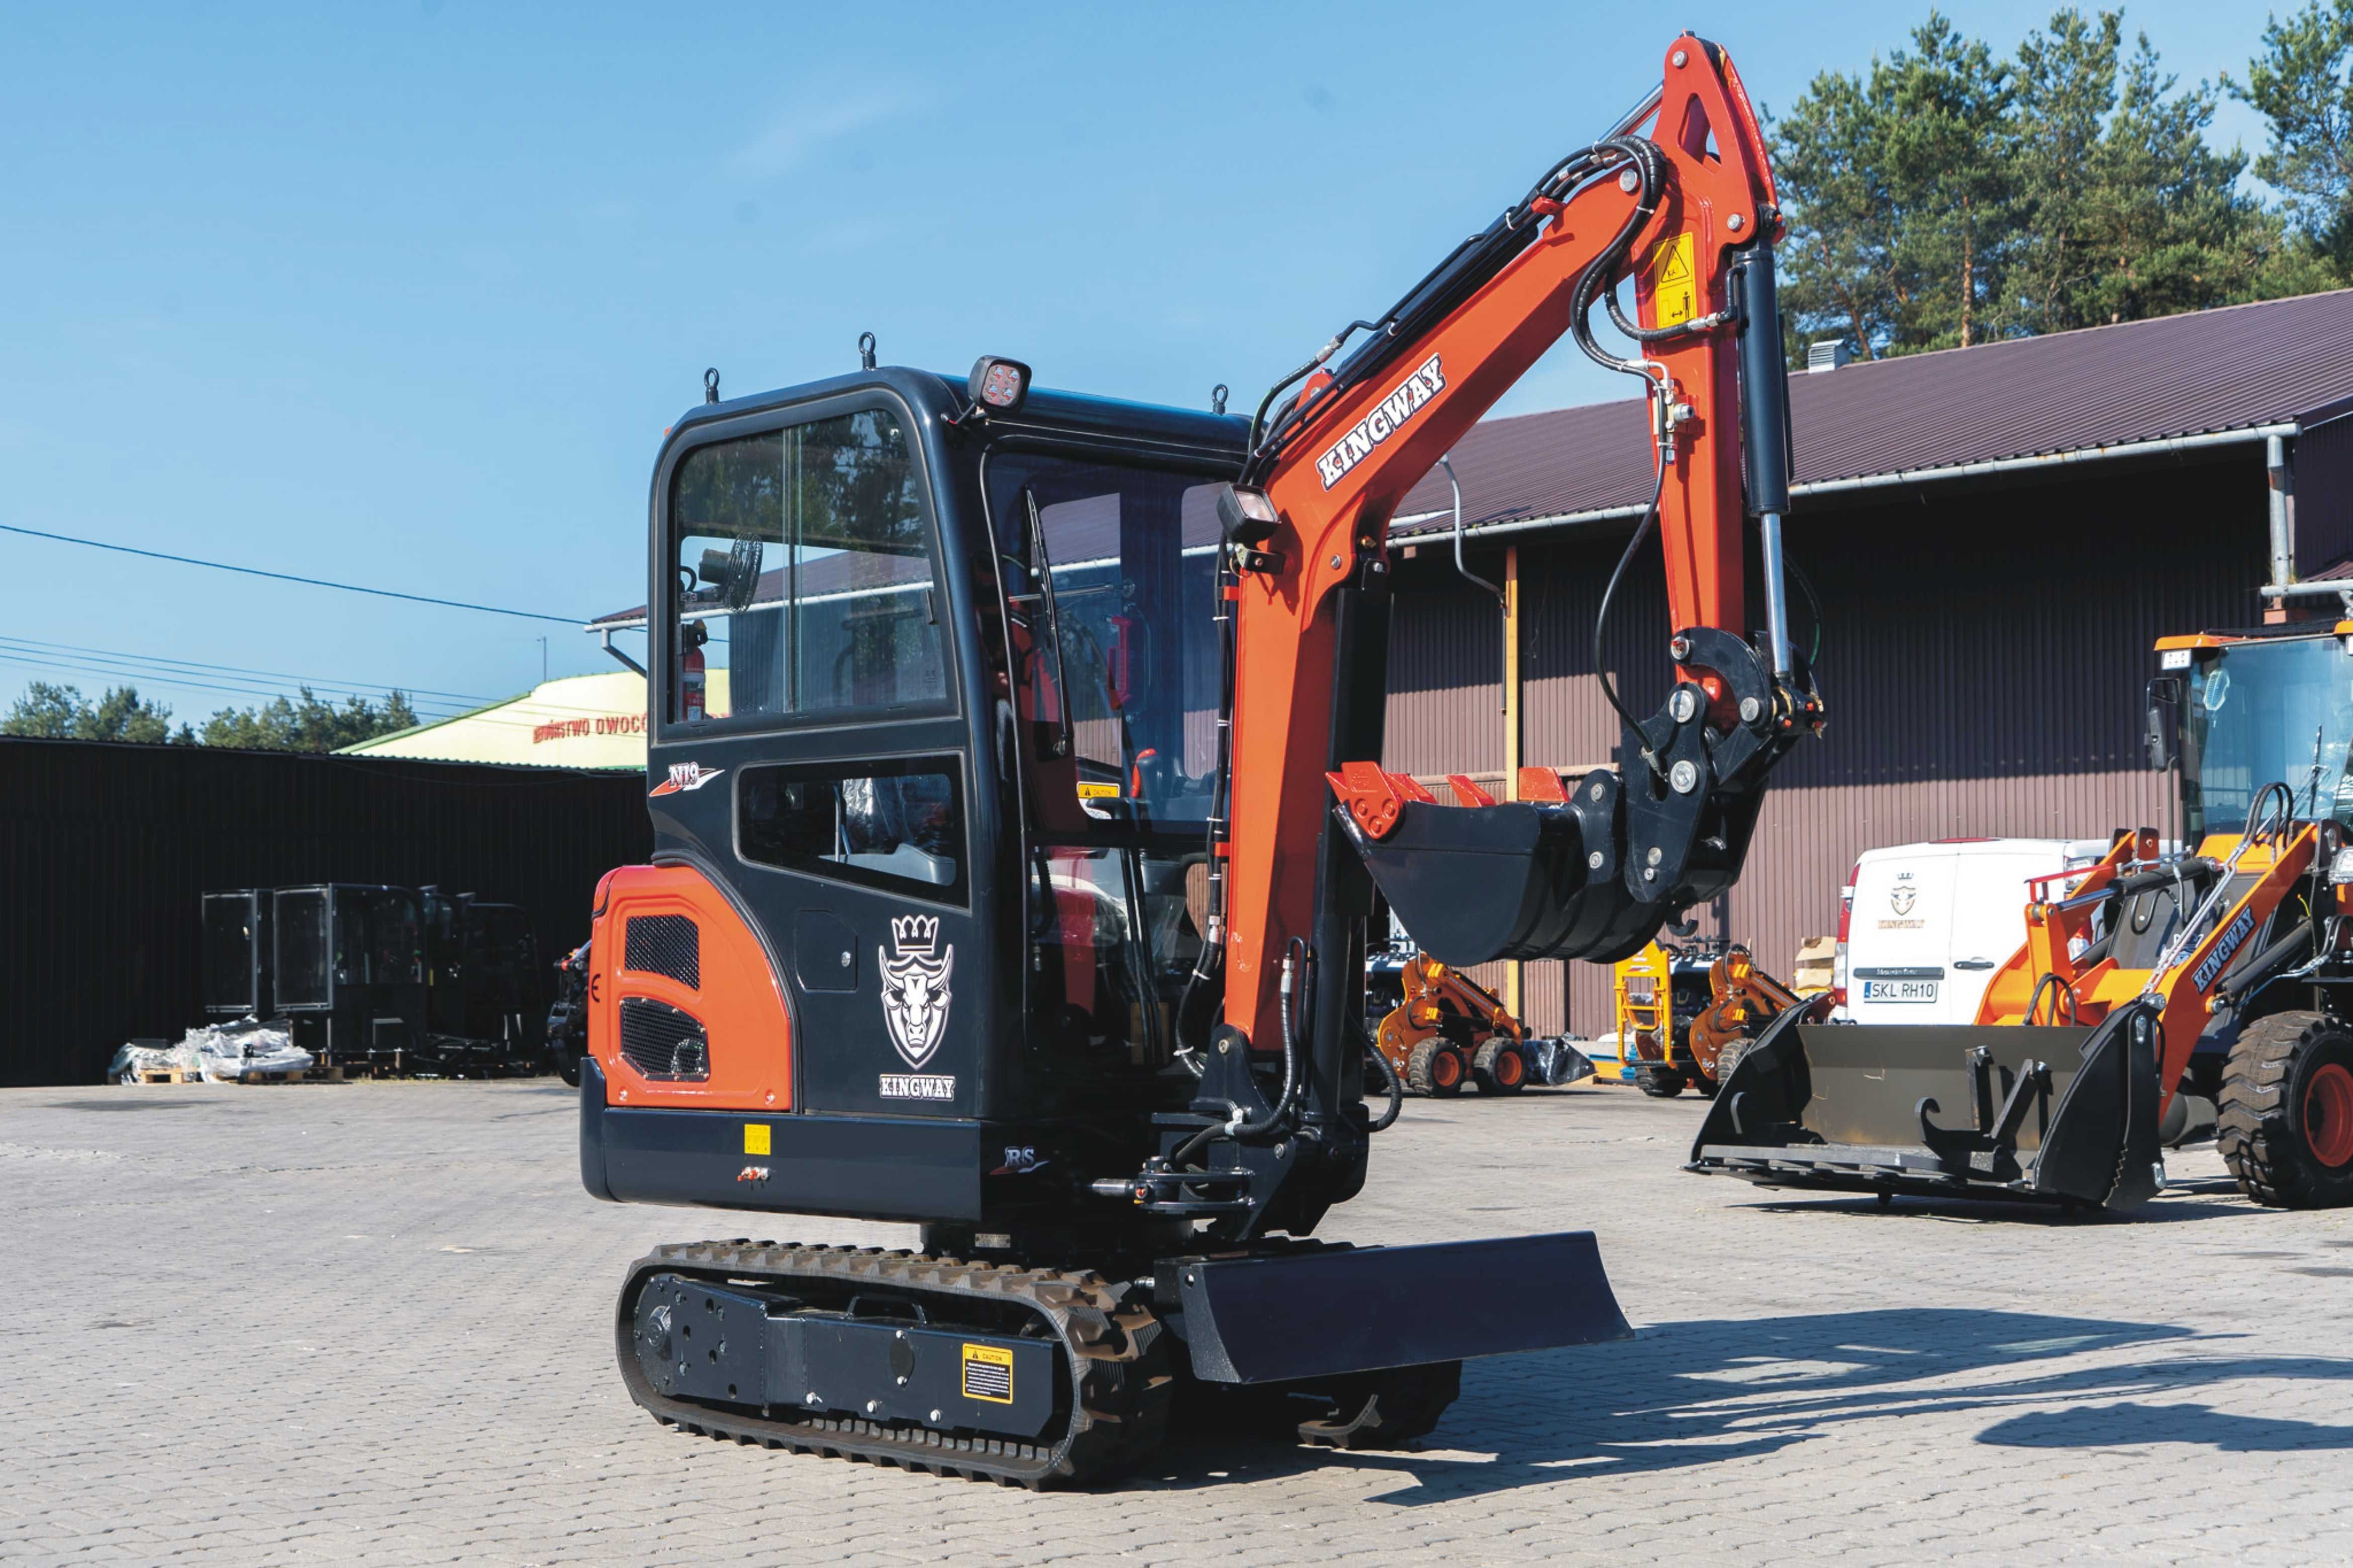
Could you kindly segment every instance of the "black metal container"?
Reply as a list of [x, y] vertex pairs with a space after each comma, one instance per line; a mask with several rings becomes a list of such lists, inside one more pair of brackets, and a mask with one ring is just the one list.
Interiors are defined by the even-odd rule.
[[270, 1017], [274, 1005], [272, 921], [274, 896], [270, 889], [206, 891], [202, 897], [202, 1005], [206, 1017]]

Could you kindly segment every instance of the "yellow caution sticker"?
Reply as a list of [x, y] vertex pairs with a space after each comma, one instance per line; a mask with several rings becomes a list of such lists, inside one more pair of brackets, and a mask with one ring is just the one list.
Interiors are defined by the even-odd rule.
[[1077, 784], [1077, 795], [1082, 799], [1107, 799], [1119, 798], [1121, 792], [1120, 787], [1116, 783], [1100, 782], [1082, 782]]
[[1694, 237], [1688, 230], [1663, 240], [1654, 250], [1645, 271], [1645, 281], [1652, 301], [1656, 327], [1662, 328], [1682, 325], [1699, 314], [1695, 296], [1694, 271]]
[[772, 1153], [770, 1123], [748, 1123], [744, 1126], [744, 1152], [747, 1154], [766, 1155]]
[[1011, 1350], [965, 1342], [961, 1348], [961, 1389], [965, 1398], [1006, 1405], [1013, 1403], [1014, 1358]]

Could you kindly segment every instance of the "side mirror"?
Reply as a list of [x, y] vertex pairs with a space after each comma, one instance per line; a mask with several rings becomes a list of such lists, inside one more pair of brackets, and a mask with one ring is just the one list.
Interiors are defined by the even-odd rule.
[[2151, 680], [2147, 687], [2145, 743], [2147, 764], [2152, 771], [2166, 771], [2177, 762], [2176, 726], [2180, 690], [2179, 679], [2161, 676]]

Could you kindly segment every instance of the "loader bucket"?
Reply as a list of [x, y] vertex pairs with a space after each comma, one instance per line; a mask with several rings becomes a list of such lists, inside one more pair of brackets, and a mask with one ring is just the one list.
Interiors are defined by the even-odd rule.
[[1187, 1261], [1171, 1266], [1180, 1310], [1176, 1321], [1197, 1376], [1216, 1383], [1253, 1384], [1292, 1381], [1632, 1338], [1603, 1268], [1592, 1232], [1569, 1232], [1472, 1241], [1393, 1247], [1313, 1247], [1290, 1255]]
[[1734, 1175], [1767, 1186], [2034, 1201], [2126, 1211], [2155, 1194], [2159, 1180], [2158, 1032], [2155, 1005], [2135, 1004], [2088, 1027], [1979, 1026], [1865, 1026], [1805, 1024], [1796, 1010], [1780, 1015], [1736, 1064], [1713, 1102], [1692, 1151], [1689, 1170]]

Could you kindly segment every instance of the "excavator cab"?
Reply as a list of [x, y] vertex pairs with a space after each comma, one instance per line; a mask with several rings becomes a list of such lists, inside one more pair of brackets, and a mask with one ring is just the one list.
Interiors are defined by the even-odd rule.
[[[1060, 1184], [1031, 1173], [1071, 1159], [1038, 1120], [1101, 1102], [1143, 1104], [1176, 1055], [1173, 1008], [1200, 946], [1185, 885], [1205, 853], [1208, 757], [1219, 695], [1211, 583], [1216, 489], [1240, 460], [1240, 420], [1027, 389], [1016, 415], [975, 406], [944, 377], [885, 368], [769, 396], [705, 405], [673, 429], [655, 477], [649, 759], [657, 866], [616, 874], [600, 895], [600, 920], [625, 933], [599, 983], [617, 1114], [684, 1109], [872, 1119], [825, 1208], [875, 1218], [973, 1220]], [[743, 1161], [719, 1158], [693, 1175], [664, 1160], [663, 1195], [756, 1206], [765, 1184], [805, 1210], [811, 1194], [776, 1175], [739, 1182]], [[614, 1146], [606, 1176], [616, 1196], [637, 1195], [636, 1165]], [[766, 1019], [757, 1044], [720, 1028], [720, 1013]]]
[[2132, 1209], [2163, 1186], [2163, 1148], [2218, 1130], [2227, 1163], [2257, 1201], [2315, 1206], [2353, 1202], [2353, 1037], [2342, 1025], [2353, 997], [2338, 890], [2353, 866], [2338, 860], [2353, 815], [2345, 778], [2353, 712], [2353, 626], [2298, 625], [2163, 638], [2147, 706], [2150, 763], [2177, 771], [2178, 830], [2119, 832], [2098, 865], [2037, 877], [2021, 888], [2021, 945], [1992, 978], [1974, 1026], [1840, 1026], [1794, 1009], [1779, 1015], [1730, 1071], [1693, 1149], [1691, 1168], [1778, 1186], [2051, 1201], [2073, 1208]]

